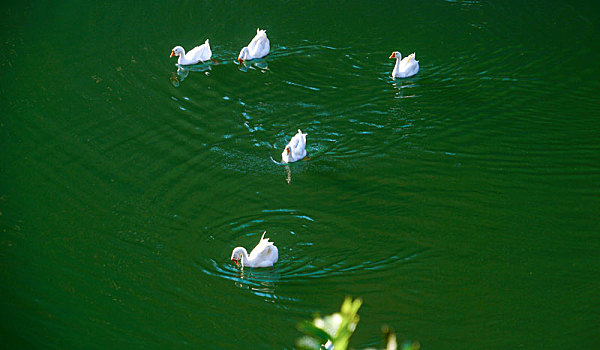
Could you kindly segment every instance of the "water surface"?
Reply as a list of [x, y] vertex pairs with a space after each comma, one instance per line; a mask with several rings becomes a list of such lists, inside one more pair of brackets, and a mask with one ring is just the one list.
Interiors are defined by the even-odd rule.
[[[539, 348], [598, 348], [600, 171], [598, 5], [593, 2], [398, 1], [320, 3], [260, 2], [67, 3], [15, 2], [2, 6], [0, 65], [0, 199], [2, 302], [1, 334], [7, 347], [78, 348], [120, 348], [291, 349], [299, 334], [294, 325], [316, 313], [333, 313], [347, 294], [364, 299], [353, 347], [382, 346], [380, 326], [391, 325], [402, 339], [418, 340], [424, 349]], [[228, 259], [234, 246], [254, 247], [264, 230], [279, 248], [280, 258], [274, 269], [238, 269]], [[175, 44], [190, 48], [209, 38], [216, 63], [179, 73], [169, 52]], [[240, 67], [235, 60], [241, 47], [247, 44], [259, 26], [267, 30], [273, 51], [266, 59]], [[299, 128], [308, 134], [309, 160], [287, 165], [276, 164], [285, 145]], [[415, 77], [392, 81], [390, 52], [416, 53], [421, 69]]]

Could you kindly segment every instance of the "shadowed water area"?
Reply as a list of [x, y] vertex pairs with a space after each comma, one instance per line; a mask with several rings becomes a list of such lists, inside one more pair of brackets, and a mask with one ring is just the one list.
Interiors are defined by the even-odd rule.
[[[353, 348], [383, 347], [380, 329], [385, 324], [395, 328], [399, 339], [419, 340], [423, 349], [591, 349], [600, 347], [600, 238], [600, 90], [599, 5], [593, 1], [397, 1], [287, 2], [255, 1], [82, 2], [14, 1], [0, 5], [0, 214], [1, 340], [6, 348], [114, 348], [291, 349], [300, 334], [294, 326], [314, 313], [333, 313], [347, 294], [364, 299], [360, 322], [351, 342]], [[264, 230], [279, 249], [279, 261], [272, 269], [239, 269], [229, 259], [234, 246], [254, 247]], [[169, 51], [178, 44], [189, 50], [209, 37], [215, 62], [179, 72]], [[259, 27], [268, 31], [272, 53], [265, 59], [240, 65], [234, 60]], [[308, 160], [286, 165], [278, 164], [282, 150], [299, 128], [307, 134]], [[415, 77], [392, 80], [390, 54], [397, 49], [404, 55], [415, 52], [421, 68]]]

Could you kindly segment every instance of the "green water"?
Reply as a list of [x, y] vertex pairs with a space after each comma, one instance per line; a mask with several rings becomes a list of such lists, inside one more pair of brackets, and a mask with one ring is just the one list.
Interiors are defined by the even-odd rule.
[[[0, 206], [1, 344], [7, 348], [107, 348], [292, 349], [299, 334], [294, 325], [315, 313], [335, 312], [346, 295], [364, 298], [360, 323], [351, 343], [355, 349], [382, 345], [380, 326], [393, 326], [400, 339], [418, 340], [424, 349], [591, 349], [600, 347], [600, 222], [600, 90], [599, 5], [592, 1], [455, 1], [275, 2], [267, 1], [71, 2], [23, 1], [0, 5]], [[280, 258], [274, 269], [238, 269], [228, 260], [234, 246], [253, 247], [264, 230], [279, 248]], [[209, 37], [216, 62], [206, 71], [178, 72], [170, 52], [175, 44], [191, 49]], [[249, 42], [258, 27], [267, 29], [272, 51], [266, 60], [240, 68], [235, 61], [239, 50]], [[274, 162], [298, 127], [308, 134], [309, 160], [285, 166]], [[394, 81], [390, 77], [394, 62], [387, 57], [394, 51], [417, 54], [421, 69], [416, 77]]]

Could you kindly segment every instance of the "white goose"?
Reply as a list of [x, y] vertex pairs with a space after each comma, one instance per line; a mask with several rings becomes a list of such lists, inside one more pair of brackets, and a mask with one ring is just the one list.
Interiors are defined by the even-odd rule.
[[395, 51], [390, 55], [389, 59], [395, 58], [396, 62], [395, 66], [392, 72], [392, 78], [403, 78], [412, 76], [416, 74], [419, 70], [419, 62], [415, 58], [415, 53], [413, 53], [403, 59], [399, 51]]
[[307, 154], [305, 149], [306, 143], [306, 138], [307, 134], [303, 134], [299, 128], [298, 133], [294, 136], [285, 148], [282, 154], [282, 162], [287, 163], [294, 162], [303, 159]]
[[256, 247], [251, 252], [249, 256], [246, 249], [242, 247], [238, 247], [234, 248], [230, 259], [235, 262], [236, 266], [240, 261], [242, 267], [246, 266], [251, 267], [268, 267], [273, 266], [274, 263], [278, 261], [278, 250], [274, 243], [269, 241], [269, 239], [264, 239], [265, 231]]
[[206, 39], [205, 43], [201, 45], [194, 48], [186, 53], [182, 46], [175, 46], [172, 50], [170, 57], [179, 56], [178, 60], [178, 64], [183, 65], [191, 65], [207, 61], [211, 58], [212, 54], [208, 39]]
[[257, 33], [250, 43], [246, 47], [242, 48], [239, 54], [238, 59], [240, 63], [245, 60], [250, 60], [258, 58], [262, 58], [270, 53], [270, 43], [268, 37], [267, 39], [266, 30], [261, 30], [257, 28]]

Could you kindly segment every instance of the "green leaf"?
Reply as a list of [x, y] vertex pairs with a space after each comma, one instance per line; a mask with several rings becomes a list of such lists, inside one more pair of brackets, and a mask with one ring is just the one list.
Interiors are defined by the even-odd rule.
[[331, 340], [331, 336], [326, 332], [322, 329], [315, 326], [313, 322], [307, 321], [303, 321], [298, 324], [298, 330], [306, 335], [311, 336], [324, 343], [328, 340]]

